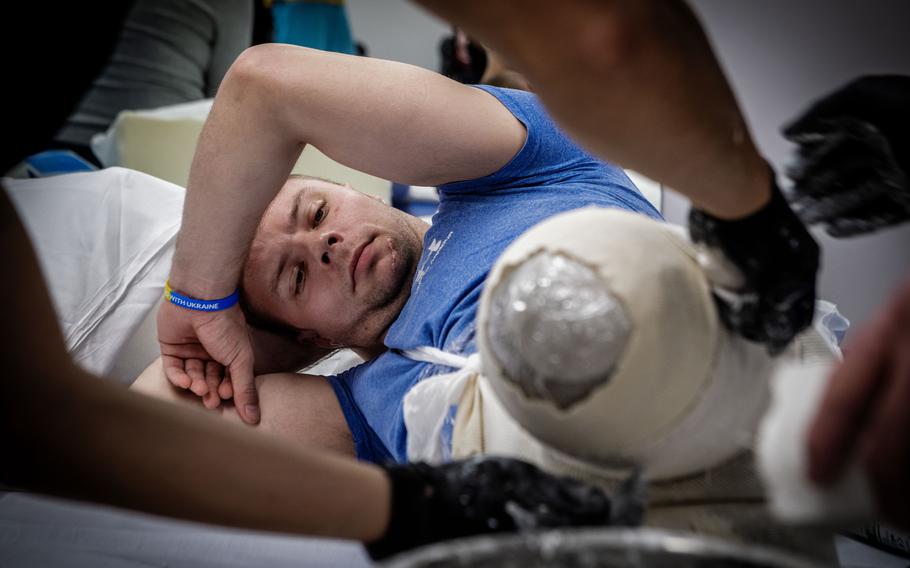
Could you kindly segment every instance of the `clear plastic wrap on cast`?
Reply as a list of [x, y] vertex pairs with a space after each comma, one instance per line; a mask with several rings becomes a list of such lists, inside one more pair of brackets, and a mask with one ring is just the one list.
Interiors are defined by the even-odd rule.
[[496, 289], [492, 297], [490, 328], [490, 342], [494, 354], [507, 373], [507, 377], [518, 385], [527, 397], [550, 400], [560, 408], [567, 408], [588, 396], [592, 389], [608, 380], [626, 345], [631, 328], [629, 319], [622, 305], [608, 289], [602, 279], [590, 267], [561, 254], [541, 253], [532, 257], [510, 274]]

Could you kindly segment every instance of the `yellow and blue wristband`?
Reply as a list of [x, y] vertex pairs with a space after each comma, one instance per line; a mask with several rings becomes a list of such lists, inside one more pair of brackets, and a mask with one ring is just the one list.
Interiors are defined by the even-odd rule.
[[164, 294], [165, 300], [173, 304], [187, 309], [205, 312], [210, 312], [226, 310], [236, 304], [239, 299], [239, 290], [226, 297], [214, 300], [201, 300], [182, 295], [172, 289], [166, 280]]

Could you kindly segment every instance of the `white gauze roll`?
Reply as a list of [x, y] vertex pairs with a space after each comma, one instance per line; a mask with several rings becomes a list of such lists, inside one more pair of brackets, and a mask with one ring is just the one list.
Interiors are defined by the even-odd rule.
[[[586, 463], [607, 468], [629, 463], [643, 466], [649, 479], [664, 479], [702, 471], [723, 462], [747, 446], [767, 400], [766, 378], [771, 365], [761, 348], [728, 336], [719, 323], [709, 286], [690, 243], [667, 226], [637, 214], [611, 209], [587, 208], [556, 216], [534, 227], [504, 251], [487, 280], [479, 314], [479, 343], [483, 374], [503, 407], [524, 430], [548, 447]], [[599, 305], [567, 323], [573, 310]], [[576, 281], [576, 296], [565, 293]], [[537, 275], [529, 282], [525, 274]]]

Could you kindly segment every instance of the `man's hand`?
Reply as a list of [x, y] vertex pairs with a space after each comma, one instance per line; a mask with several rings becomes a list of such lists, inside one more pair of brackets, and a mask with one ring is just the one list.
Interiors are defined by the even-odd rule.
[[376, 559], [410, 548], [437, 541], [485, 533], [524, 530], [563, 526], [636, 525], [641, 523], [645, 506], [642, 487], [637, 475], [622, 485], [612, 499], [597, 487], [566, 477], [555, 477], [530, 464], [510, 458], [487, 457], [462, 460], [435, 467], [420, 463], [386, 466], [391, 483], [392, 497], [389, 523], [383, 538], [367, 546], [371, 556]]
[[878, 507], [886, 520], [910, 529], [910, 279], [890, 302], [886, 304], [876, 318], [845, 351], [844, 361], [834, 372], [809, 434], [809, 477], [818, 484], [834, 482], [841, 474], [847, 461], [855, 456], [860, 460], [871, 484]]
[[795, 209], [802, 219], [809, 224], [821, 223], [831, 236], [844, 237], [873, 231], [910, 219], [910, 94], [910, 76], [863, 76], [817, 102], [783, 131], [786, 138], [798, 146], [788, 174], [793, 179], [792, 200]]
[[189, 310], [164, 301], [159, 309], [157, 320], [159, 341], [165, 375], [174, 386], [190, 390], [201, 397], [208, 408], [218, 407], [221, 398], [233, 398], [239, 414], [247, 424], [259, 423], [260, 414], [253, 372], [254, 359], [251, 341], [244, 317], [237, 305], [226, 310], [208, 313]]
[[772, 180], [771, 198], [766, 205], [754, 213], [741, 219], [724, 220], [694, 208], [690, 212], [689, 227], [692, 240], [718, 252], [742, 274], [743, 281], [737, 289], [715, 288], [715, 296], [722, 321], [731, 329], [747, 339], [765, 344], [772, 355], [778, 353], [802, 330], [811, 324], [814, 312], [816, 275], [819, 264], [819, 247], [789, 206]]

